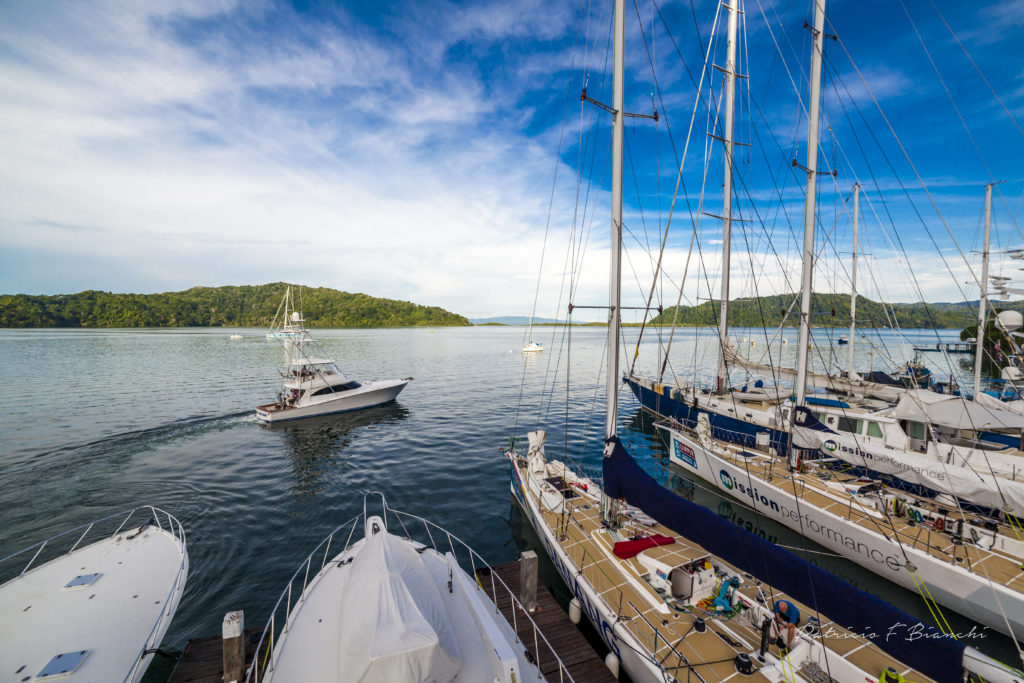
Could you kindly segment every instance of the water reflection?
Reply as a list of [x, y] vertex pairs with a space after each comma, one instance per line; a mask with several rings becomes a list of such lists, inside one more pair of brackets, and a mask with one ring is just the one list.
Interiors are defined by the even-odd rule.
[[347, 413], [309, 418], [276, 424], [270, 423], [261, 423], [260, 428], [283, 435], [285, 447], [291, 460], [294, 483], [289, 489], [298, 500], [313, 497], [327, 489], [331, 475], [345, 466], [344, 452], [359, 435], [361, 431], [374, 426], [390, 426], [405, 420], [410, 414], [409, 410], [396, 402], [385, 405]]

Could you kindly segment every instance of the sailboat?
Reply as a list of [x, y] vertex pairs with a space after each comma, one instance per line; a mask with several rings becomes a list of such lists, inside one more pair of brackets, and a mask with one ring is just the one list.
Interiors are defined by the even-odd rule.
[[176, 518], [157, 508], [144, 506], [103, 518], [54, 536], [0, 560], [0, 577], [7, 579], [0, 587], [0, 618], [3, 624], [3, 641], [0, 647], [0, 679], [16, 681], [124, 681], [134, 683], [142, 678], [176, 611], [186, 582], [189, 563], [184, 530]]
[[[451, 533], [422, 518], [390, 508], [382, 494], [366, 494], [362, 513], [334, 530], [299, 566], [279, 599], [261, 637], [257, 650], [266, 654], [249, 669], [246, 682], [301, 681], [387, 681], [391, 683], [490, 681], [501, 683], [542, 680], [541, 665], [551, 672], [552, 681], [574, 680], [513, 592], [491, 571], [477, 553]], [[496, 600], [511, 601], [517, 625], [530, 624], [528, 641], [501, 615], [484, 584]], [[368, 499], [380, 496], [382, 512], [378, 515], [367, 514]], [[460, 557], [472, 567], [475, 577], [464, 570]]]
[[[286, 359], [285, 381], [276, 401], [258, 406], [255, 411], [256, 418], [262, 422], [271, 423], [359, 410], [393, 401], [413, 378], [366, 381], [358, 381], [348, 377], [314, 340], [305, 326], [301, 312], [292, 309], [287, 326], [280, 328], [292, 336], [279, 338], [284, 347]], [[291, 301], [287, 293], [284, 301]]]
[[[875, 642], [861, 634], [875, 630], [886, 618], [914, 624], [910, 617], [705, 510], [671, 494], [638, 468], [617, 435], [620, 287], [624, 13], [622, 0], [616, 0], [614, 14], [614, 103], [600, 108], [613, 113], [612, 232], [603, 478], [600, 482], [545, 454], [546, 431], [530, 431], [526, 453], [513, 446], [504, 451], [511, 465], [511, 491], [537, 533], [544, 548], [581, 608], [611, 651], [613, 667], [619, 663], [635, 683], [698, 678], [702, 681], [752, 675], [764, 680], [816, 680], [823, 677], [843, 681], [947, 678], [970, 667], [987, 677], [1004, 670], [1000, 665], [959, 643], [930, 640], [924, 647], [882, 649], [891, 643]], [[783, 637], [772, 616], [781, 600], [814, 617], [801, 624], [791, 641]], [[734, 74], [736, 0], [729, 3], [730, 55], [725, 71]], [[824, 17], [823, 3], [815, 2], [815, 50], [820, 54]]]

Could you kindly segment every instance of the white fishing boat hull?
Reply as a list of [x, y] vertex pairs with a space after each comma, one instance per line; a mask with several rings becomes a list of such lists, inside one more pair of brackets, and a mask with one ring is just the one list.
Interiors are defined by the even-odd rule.
[[[752, 506], [759, 513], [780, 523], [844, 557], [881, 576], [915, 592], [920, 590], [905, 565], [904, 550], [935, 600], [993, 629], [1008, 635], [1007, 622], [1014, 634], [1024, 634], [1024, 596], [1001, 585], [989, 583], [983, 573], [975, 573], [942, 561], [923, 551], [904, 545], [903, 552], [895, 542], [804, 501], [797, 510], [791, 493], [762, 480], [752, 481], [743, 469], [706, 449], [698, 441], [671, 429], [672, 436], [671, 461], [686, 471], [712, 484], [723, 494]], [[885, 519], [880, 515], [880, 525]]]
[[60, 556], [0, 585], [0, 618], [4, 625], [4, 637], [0, 652], [0, 671], [16, 680], [106, 681], [135, 683], [141, 679], [153, 655], [146, 652], [159, 646], [177, 608], [188, 575], [188, 556], [181, 527], [174, 521], [170, 523], [174, 532], [152, 525], [135, 527]]
[[377, 406], [394, 400], [412, 378], [406, 378], [399, 380], [381, 380], [363, 383], [359, 388], [322, 396], [311, 397], [307, 403], [282, 408], [277, 404], [269, 404], [257, 407], [256, 412], [257, 419], [269, 423], [353, 411]]
[[526, 485], [510, 454], [511, 471], [511, 490], [541, 541], [547, 554], [568, 588], [581, 604], [582, 610], [611, 652], [619, 659], [622, 669], [627, 672], [634, 683], [665, 683], [664, 673], [646, 658], [637, 654], [647, 650], [622, 624], [612, 607], [606, 603], [594, 587], [588, 581], [580, 581], [577, 572], [573, 571], [575, 564], [555, 537], [553, 529], [545, 522], [537, 506], [536, 499], [526, 491]]
[[522, 347], [522, 352], [527, 353], [534, 353], [543, 351], [543, 347], [540, 343], [532, 342]]

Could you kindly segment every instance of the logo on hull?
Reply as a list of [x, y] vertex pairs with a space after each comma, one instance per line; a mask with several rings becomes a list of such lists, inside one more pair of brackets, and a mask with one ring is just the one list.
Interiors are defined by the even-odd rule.
[[720, 470], [720, 480], [723, 485], [726, 489], [731, 490], [735, 487], [731, 475], [725, 470]]
[[693, 450], [688, 446], [680, 441], [675, 441], [676, 449], [676, 454], [679, 460], [694, 469], [697, 469], [697, 462]]

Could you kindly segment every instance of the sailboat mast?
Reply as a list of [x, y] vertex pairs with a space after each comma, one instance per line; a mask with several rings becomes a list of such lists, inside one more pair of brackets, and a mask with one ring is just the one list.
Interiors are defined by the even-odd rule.
[[860, 186], [859, 182], [854, 184], [853, 211], [853, 236], [852, 269], [851, 277], [852, 287], [850, 310], [850, 326], [848, 344], [848, 377], [852, 379], [855, 375], [854, 362], [855, 329], [856, 325], [857, 277], [858, 243], [859, 201]]
[[724, 144], [725, 150], [723, 196], [723, 240], [721, 286], [721, 305], [719, 329], [719, 345], [718, 364], [715, 387], [717, 393], [724, 391], [727, 383], [727, 369], [725, 359], [725, 345], [728, 339], [728, 313], [731, 246], [730, 248], [733, 173], [732, 169], [734, 142], [733, 137], [734, 115], [736, 41], [737, 28], [737, 0], [729, 0], [727, 7], [729, 11], [726, 66], [724, 70], [726, 95], [724, 131]]
[[985, 188], [984, 231], [984, 243], [982, 255], [982, 262], [981, 279], [979, 283], [980, 289], [980, 294], [974, 374], [974, 398], [978, 396], [981, 390], [981, 375], [984, 350], [985, 325], [987, 304], [988, 274], [990, 239], [992, 184], [988, 184]]
[[823, 45], [825, 0], [814, 0], [813, 44], [811, 57], [807, 157], [807, 182], [804, 217], [804, 242], [803, 246], [801, 315], [796, 386], [796, 404], [801, 407], [805, 402], [808, 367], [808, 352], [810, 333], [810, 315], [812, 288], [815, 227], [816, 184], [817, 170], [821, 67]]
[[613, 154], [611, 200], [611, 232], [607, 369], [607, 403], [605, 437], [609, 438], [617, 434], [617, 402], [619, 379], [619, 343], [621, 282], [622, 196], [624, 84], [624, 0], [615, 0], [614, 15]]

